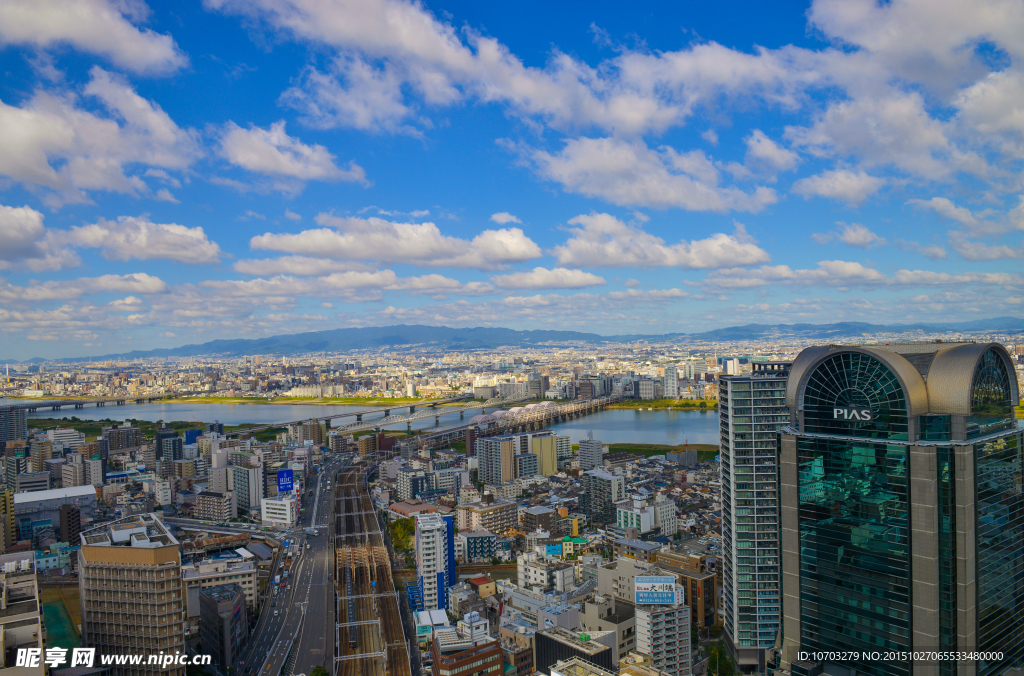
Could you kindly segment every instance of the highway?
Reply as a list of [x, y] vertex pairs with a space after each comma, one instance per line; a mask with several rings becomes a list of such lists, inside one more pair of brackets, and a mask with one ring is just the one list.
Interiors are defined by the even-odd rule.
[[[312, 499], [304, 498], [305, 511], [293, 535], [275, 534], [276, 539], [289, 540], [293, 559], [287, 579], [283, 579], [277, 595], [271, 594], [263, 605], [258, 623], [236, 664], [236, 673], [257, 676], [286, 676], [290, 674], [309, 674], [315, 666], [320, 665], [330, 669], [334, 646], [326, 627], [334, 625], [333, 565], [333, 540], [328, 531], [332, 513], [332, 491], [327, 490], [328, 479], [347, 463], [343, 458], [330, 457], [315, 480], [315, 494]], [[280, 552], [273, 575], [283, 574], [286, 553]], [[319, 536], [307, 536], [302, 532], [305, 527], [318, 528]]]

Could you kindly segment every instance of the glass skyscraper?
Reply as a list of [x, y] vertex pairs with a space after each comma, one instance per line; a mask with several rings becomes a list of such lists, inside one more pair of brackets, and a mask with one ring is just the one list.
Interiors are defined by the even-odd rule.
[[724, 613], [725, 629], [731, 653], [742, 668], [765, 671], [766, 650], [775, 647], [780, 627], [780, 571], [777, 436], [780, 429], [790, 421], [785, 402], [789, 363], [753, 362], [750, 375], [722, 376], [719, 390], [720, 440], [721, 455]]
[[[780, 489], [784, 619], [780, 669], [794, 676], [869, 674], [873, 676], [943, 675], [990, 676], [1024, 664], [1024, 494], [1021, 432], [1013, 412], [1020, 399], [1011, 357], [999, 343], [933, 343], [816, 347], [803, 350], [791, 368], [786, 400], [791, 422], [780, 434]], [[910, 651], [1002, 653], [1002, 659], [963, 660], [901, 659], [897, 653]]]

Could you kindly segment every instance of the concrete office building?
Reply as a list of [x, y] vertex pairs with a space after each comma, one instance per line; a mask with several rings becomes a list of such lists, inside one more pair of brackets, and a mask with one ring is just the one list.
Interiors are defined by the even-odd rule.
[[45, 632], [42, 615], [42, 602], [37, 579], [37, 568], [34, 551], [7, 554], [0, 556], [0, 634], [3, 638], [3, 652], [0, 656], [0, 673], [21, 676], [44, 676], [49, 671], [41, 658], [37, 667], [16, 666], [19, 650], [33, 649], [45, 652]]
[[[182, 582], [179, 543], [154, 513], [120, 519], [82, 533], [79, 557], [79, 589], [82, 611], [82, 646], [97, 648], [98, 654], [152, 654], [184, 652], [184, 622], [185, 600]], [[112, 673], [138, 675], [170, 674], [184, 676], [185, 666], [173, 666], [167, 669], [145, 664], [137, 667], [116, 667]]]
[[15, 518], [14, 495], [13, 491], [3, 489], [0, 493], [0, 536], [3, 539], [0, 542], [1, 551], [7, 547], [14, 544], [17, 540], [17, 530]]
[[246, 596], [241, 586], [237, 584], [224, 584], [203, 589], [199, 592], [200, 606], [200, 634], [203, 651], [212, 656], [212, 661], [222, 670], [226, 670], [233, 665], [248, 636], [248, 618], [246, 610]]
[[275, 498], [262, 498], [261, 503], [261, 511], [262, 525], [272, 527], [291, 528], [296, 525], [298, 514], [297, 502], [294, 493], [284, 493]]
[[421, 593], [422, 605], [416, 610], [445, 610], [447, 601], [447, 588], [456, 582], [455, 568], [454, 524], [451, 515], [429, 514], [420, 514], [415, 517], [415, 544], [417, 567], [417, 584]]
[[50, 489], [50, 483], [51, 475], [49, 471], [38, 471], [36, 472], [28, 472], [17, 475], [15, 482], [15, 493], [47, 491]]
[[539, 464], [537, 455], [531, 453], [527, 453], [514, 456], [517, 477], [532, 477], [540, 474]]
[[583, 490], [583, 494], [580, 501], [580, 510], [589, 517], [591, 523], [603, 525], [616, 520], [616, 503], [625, 499], [625, 490], [624, 477], [609, 472], [601, 469], [592, 469], [582, 473], [581, 477]]
[[604, 447], [602, 441], [589, 438], [579, 440], [579, 465], [581, 470], [589, 470], [603, 466], [603, 459]]
[[264, 496], [265, 482], [264, 478], [263, 465], [231, 465], [232, 481], [230, 489], [234, 494], [237, 510], [243, 510], [248, 513], [259, 509], [261, 501]]
[[0, 442], [8, 442], [27, 438], [27, 420], [26, 411], [22, 409], [6, 406], [0, 408]]
[[502, 484], [516, 479], [514, 457], [516, 453], [515, 437], [507, 435], [505, 436], [480, 438], [476, 442], [476, 451], [478, 458], [478, 480], [486, 484]]
[[724, 618], [726, 641], [731, 653], [741, 668], [765, 670], [768, 651], [775, 645], [781, 624], [780, 595], [780, 556], [778, 536], [779, 519], [777, 431], [790, 421], [784, 400], [790, 364], [774, 362], [755, 362], [750, 375], [722, 377], [719, 392], [720, 449], [721, 457]]
[[[856, 673], [874, 676], [942, 675], [993, 676], [1024, 666], [1024, 441], [1013, 411], [1020, 398], [1011, 358], [1002, 344], [939, 342], [807, 348], [794, 361], [785, 395], [791, 423], [781, 432], [781, 518], [784, 625], [779, 674]], [[866, 651], [978, 651], [982, 659], [954, 661], [849, 660], [842, 656]], [[814, 663], [799, 660], [801, 652], [829, 651], [836, 660]]]

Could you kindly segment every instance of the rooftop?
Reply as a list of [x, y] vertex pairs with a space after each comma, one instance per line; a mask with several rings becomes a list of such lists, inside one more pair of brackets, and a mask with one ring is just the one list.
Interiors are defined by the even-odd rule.
[[95, 488], [91, 485], [83, 486], [13, 494], [15, 506], [25, 503], [43, 501], [54, 499], [70, 499], [96, 495]]

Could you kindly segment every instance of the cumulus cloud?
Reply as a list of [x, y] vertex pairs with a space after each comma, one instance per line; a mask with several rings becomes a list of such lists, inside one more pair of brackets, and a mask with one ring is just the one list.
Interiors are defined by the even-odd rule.
[[879, 236], [861, 224], [855, 223], [849, 224], [840, 222], [837, 229], [826, 233], [815, 233], [810, 236], [819, 244], [826, 244], [834, 239], [849, 245], [864, 248], [871, 248], [883, 246], [887, 243], [886, 239]]
[[170, 35], [159, 34], [149, 29], [141, 29], [132, 24], [144, 21], [150, 11], [142, 1], [72, 0], [5, 0], [0, 6], [0, 44], [31, 46], [38, 49], [47, 49], [61, 45], [69, 45], [80, 51], [98, 55], [108, 59], [119, 67], [139, 74], [164, 74], [186, 66], [189, 60], [179, 49]]
[[87, 190], [103, 190], [131, 194], [146, 194], [150, 190], [141, 177], [127, 174], [126, 165], [141, 164], [156, 168], [180, 170], [186, 168], [203, 153], [194, 132], [182, 129], [156, 104], [141, 97], [121, 79], [95, 66], [83, 93], [102, 104], [109, 115], [101, 117], [78, 106], [74, 93], [54, 94], [40, 89], [20, 108], [0, 102], [0, 173], [29, 186], [40, 186], [56, 191], [48, 197], [52, 204], [88, 201]]
[[1024, 257], [1024, 244], [1016, 247], [1003, 244], [995, 245], [968, 239], [964, 234], [954, 231], [949, 234], [949, 247], [966, 260], [975, 261], [981, 261], [1011, 259], [1018, 259]]
[[290, 210], [286, 209], [284, 216], [288, 219], [294, 221], [299, 221], [303, 218], [301, 215]]
[[703, 269], [751, 265], [767, 262], [770, 256], [748, 236], [742, 224], [737, 223], [735, 234], [717, 233], [705, 239], [668, 244], [661, 238], [646, 232], [636, 225], [627, 224], [604, 212], [577, 216], [567, 222], [578, 227], [570, 229], [571, 237], [551, 251], [561, 265], [596, 267], [678, 267]]
[[755, 129], [744, 141], [747, 146], [746, 163], [749, 167], [763, 167], [771, 172], [788, 171], [795, 169], [799, 161], [799, 154], [778, 145], [759, 129]]
[[542, 254], [540, 248], [519, 228], [486, 230], [469, 240], [444, 235], [434, 223], [404, 223], [375, 218], [340, 217], [321, 213], [314, 219], [322, 228], [291, 234], [269, 232], [252, 238], [250, 244], [253, 249], [273, 250], [303, 256], [326, 257], [344, 260], [368, 260], [411, 263], [428, 266], [489, 269], [536, 258]]
[[489, 220], [502, 225], [514, 222], [514, 223], [521, 224], [521, 220], [517, 217], [507, 212], [499, 212], [491, 215]]
[[492, 276], [491, 281], [495, 286], [505, 289], [565, 289], [582, 288], [601, 285], [605, 284], [605, 279], [597, 275], [580, 270], [563, 268], [548, 269], [541, 267], [537, 267], [527, 272], [518, 272], [504, 275]]
[[219, 246], [210, 240], [202, 227], [189, 227], [173, 223], [154, 223], [145, 217], [122, 216], [115, 221], [100, 219], [97, 223], [73, 228], [67, 236], [67, 242], [78, 247], [98, 248], [105, 259], [112, 260], [172, 260], [185, 263], [200, 264], [218, 263], [223, 253]]
[[220, 152], [230, 163], [256, 173], [299, 180], [346, 181], [368, 184], [364, 170], [352, 161], [343, 169], [335, 165], [335, 157], [323, 146], [317, 144], [307, 145], [285, 133], [285, 121], [280, 121], [265, 129], [253, 126], [246, 130], [231, 122], [227, 123], [220, 141]]
[[868, 175], [863, 170], [855, 171], [844, 169], [826, 171], [816, 175], [799, 179], [793, 183], [792, 191], [806, 199], [815, 196], [824, 197], [846, 202], [852, 205], [858, 205], [883, 187], [887, 183], [885, 179]]
[[543, 177], [561, 184], [567, 191], [600, 198], [617, 205], [650, 207], [662, 209], [675, 207], [696, 211], [726, 212], [731, 210], [757, 212], [776, 201], [775, 191], [762, 186], [747, 194], [735, 187], [718, 186], [718, 171], [700, 150], [680, 153], [669, 147], [652, 150], [642, 143], [609, 138], [584, 138], [568, 139], [563, 149], [555, 155], [539, 149], [528, 152], [538, 173]]
[[343, 263], [333, 259], [302, 256], [281, 256], [276, 258], [266, 259], [250, 259], [240, 260], [234, 263], [233, 268], [240, 273], [254, 276], [277, 275], [315, 276], [324, 275], [345, 270], [358, 270], [363, 271], [372, 269], [369, 265], [347, 261]]
[[77, 265], [80, 261], [77, 255], [60, 244], [52, 231], [47, 230], [43, 225], [44, 215], [28, 206], [14, 207], [0, 205], [0, 270], [15, 268], [24, 268], [35, 271], [56, 270]]

